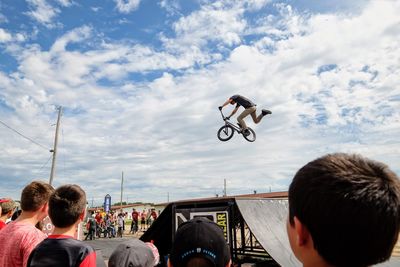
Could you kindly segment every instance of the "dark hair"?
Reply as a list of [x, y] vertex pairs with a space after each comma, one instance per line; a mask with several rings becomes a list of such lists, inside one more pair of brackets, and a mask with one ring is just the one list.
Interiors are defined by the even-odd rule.
[[50, 195], [54, 192], [54, 188], [50, 184], [40, 181], [33, 181], [24, 188], [21, 194], [21, 209], [24, 211], [28, 211], [33, 212], [38, 210], [42, 206], [48, 202]]
[[201, 257], [193, 257], [187, 262], [186, 267], [213, 267], [215, 266], [212, 262], [205, 258]]
[[85, 209], [86, 205], [86, 195], [84, 191], [77, 185], [64, 185], [57, 188], [55, 192], [51, 195], [49, 202], [49, 216], [54, 226], [61, 228], [67, 227], [73, 225], [79, 218], [79, 217]]
[[299, 170], [294, 177], [289, 189], [289, 222], [293, 225], [295, 216], [306, 226], [312, 237], [315, 249], [328, 262], [336, 266], [350, 266], [354, 267], [369, 266], [387, 260], [390, 256], [399, 234], [400, 214], [400, 182], [397, 176], [385, 164], [367, 159], [357, 155], [337, 153], [327, 155], [310, 162]]

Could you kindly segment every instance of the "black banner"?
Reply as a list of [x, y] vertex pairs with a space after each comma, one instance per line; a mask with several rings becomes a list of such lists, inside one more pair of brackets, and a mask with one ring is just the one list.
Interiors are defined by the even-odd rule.
[[225, 238], [228, 244], [230, 243], [229, 224], [229, 216], [228, 207], [212, 207], [210, 208], [196, 208], [180, 209], [176, 209], [175, 218], [175, 231], [181, 223], [185, 222], [196, 217], [205, 217], [213, 221], [220, 226], [224, 233]]

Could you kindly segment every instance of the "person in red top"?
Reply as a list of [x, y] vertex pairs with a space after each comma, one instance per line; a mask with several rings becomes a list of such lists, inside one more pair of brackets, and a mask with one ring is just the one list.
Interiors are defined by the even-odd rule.
[[134, 235], [138, 230], [138, 224], [139, 214], [134, 207], [132, 210], [132, 217], [131, 230], [130, 230]]
[[86, 193], [77, 185], [65, 185], [58, 188], [51, 196], [49, 202], [49, 216], [54, 226], [54, 232], [39, 244], [32, 252], [28, 260], [27, 267], [51, 267], [55, 266], [76, 267], [96, 267], [96, 254], [93, 248], [89, 245], [81, 241], [74, 238], [78, 225], [85, 218], [86, 198]]
[[43, 220], [48, 214], [48, 201], [51, 194], [54, 190], [51, 185], [44, 182], [34, 181], [27, 185], [23, 190], [21, 196], [21, 215], [14, 221], [10, 223], [0, 231], [0, 242], [1, 246], [0, 253], [0, 266], [15, 267], [25, 267], [29, 256], [31, 252], [46, 236], [44, 233], [35, 227], [38, 222]]
[[4, 228], [6, 225], [6, 221], [13, 215], [15, 208], [15, 203], [12, 199], [8, 198], [5, 198], [0, 200], [0, 205], [1, 209], [0, 210], [0, 230]]
[[96, 211], [95, 219], [98, 224], [100, 224], [101, 220], [102, 220], [102, 217], [99, 211]]
[[[0, 215], [2, 212], [1, 202], [2, 203], [6, 201], [4, 199], [0, 199]], [[7, 225], [0, 220], [0, 230], [5, 226]]]

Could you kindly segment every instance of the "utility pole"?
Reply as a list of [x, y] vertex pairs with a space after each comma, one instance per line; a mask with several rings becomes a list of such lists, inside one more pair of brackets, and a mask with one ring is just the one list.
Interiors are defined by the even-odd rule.
[[226, 197], [227, 196], [226, 189], [226, 179], [224, 179], [224, 189], [223, 196]]
[[62, 109], [61, 105], [59, 108], [58, 106], [58, 117], [56, 127], [56, 131], [55, 135], [54, 146], [52, 150], [49, 151], [53, 153], [51, 170], [49, 184], [52, 185], [53, 180], [55, 173], [56, 156], [57, 152], [58, 136], [60, 121]]
[[124, 178], [124, 174], [122, 171], [121, 184], [121, 192], [120, 203], [120, 207], [122, 213], [122, 206], [123, 192], [123, 184]]

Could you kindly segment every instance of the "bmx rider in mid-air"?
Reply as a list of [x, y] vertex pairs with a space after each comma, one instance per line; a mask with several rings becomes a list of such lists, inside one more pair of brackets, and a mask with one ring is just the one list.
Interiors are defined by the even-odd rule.
[[239, 125], [242, 129], [244, 135], [249, 135], [250, 133], [244, 120], [244, 118], [250, 114], [254, 122], [254, 123], [258, 124], [262, 119], [265, 115], [271, 114], [273, 113], [269, 110], [263, 109], [262, 110], [261, 114], [257, 116], [256, 113], [256, 104], [255, 104], [250, 100], [243, 96], [239, 95], [233, 95], [221, 106], [219, 107], [220, 111], [225, 106], [229, 104], [233, 105], [237, 104], [236, 105], [232, 112], [227, 118], [228, 119], [236, 113], [240, 106], [242, 106], [246, 109], [237, 117], [237, 120]]

